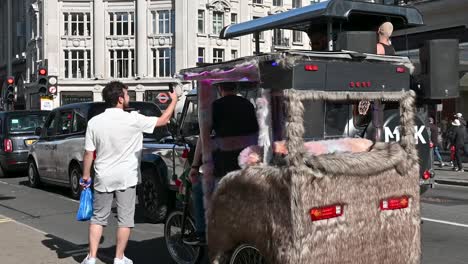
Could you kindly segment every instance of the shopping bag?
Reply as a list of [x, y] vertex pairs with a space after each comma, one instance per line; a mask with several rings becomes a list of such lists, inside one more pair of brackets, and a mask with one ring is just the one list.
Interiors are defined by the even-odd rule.
[[87, 221], [91, 219], [93, 212], [93, 196], [92, 192], [90, 188], [85, 188], [81, 193], [80, 199], [80, 203], [77, 214], [76, 219], [79, 221]]

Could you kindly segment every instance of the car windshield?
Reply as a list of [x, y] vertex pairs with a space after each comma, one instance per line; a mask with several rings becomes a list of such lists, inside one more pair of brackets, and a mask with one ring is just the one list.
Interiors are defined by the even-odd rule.
[[31, 114], [20, 116], [15, 116], [9, 117], [8, 122], [9, 132], [34, 132], [37, 127], [42, 127], [47, 117], [48, 113], [46, 111], [45, 113], [41, 113]]

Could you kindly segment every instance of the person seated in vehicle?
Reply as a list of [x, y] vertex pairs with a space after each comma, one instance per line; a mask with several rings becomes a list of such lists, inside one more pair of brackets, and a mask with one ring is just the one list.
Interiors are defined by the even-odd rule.
[[393, 24], [389, 22], [384, 22], [379, 28], [377, 33], [378, 33], [377, 54], [380, 55], [390, 55], [394, 56], [395, 54], [395, 50], [391, 43], [390, 38], [393, 32]]
[[228, 173], [240, 169], [238, 162], [238, 158], [241, 151], [248, 146], [257, 144], [259, 128], [254, 105], [248, 100], [242, 97], [237, 95], [237, 82], [227, 82], [218, 84], [218, 87], [221, 97], [213, 102], [212, 107], [212, 127], [213, 137], [215, 148], [213, 152], [214, 178], [208, 178], [207, 175], [203, 175], [204, 187], [203, 192], [197, 184], [201, 184], [201, 180], [199, 177], [199, 168], [201, 164], [201, 144], [199, 138], [192, 167], [189, 177], [192, 179], [193, 187], [192, 191], [194, 203], [194, 213], [196, 225], [196, 232], [184, 240], [185, 243], [191, 245], [198, 245], [205, 242], [205, 230], [204, 207], [200, 203], [204, 192], [213, 193], [220, 179]]

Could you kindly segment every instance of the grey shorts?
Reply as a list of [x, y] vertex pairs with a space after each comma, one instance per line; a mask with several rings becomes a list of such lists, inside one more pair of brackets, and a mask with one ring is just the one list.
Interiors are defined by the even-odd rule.
[[118, 224], [119, 227], [134, 227], [135, 200], [136, 198], [136, 187], [131, 187], [125, 190], [110, 192], [102, 192], [94, 191], [93, 202], [93, 215], [91, 219], [91, 224], [95, 224], [103, 226], [107, 226], [107, 221], [110, 214], [114, 197], [115, 196], [117, 208]]

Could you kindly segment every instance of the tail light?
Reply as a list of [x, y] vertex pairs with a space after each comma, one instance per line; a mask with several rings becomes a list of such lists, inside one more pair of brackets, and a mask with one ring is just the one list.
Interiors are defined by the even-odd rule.
[[397, 73], [405, 73], [406, 71], [405, 67], [397, 67], [396, 70]]
[[317, 65], [305, 65], [304, 67], [305, 71], [318, 71], [319, 69]]
[[405, 196], [401, 196], [403, 197], [392, 198], [381, 200], [380, 204], [380, 208], [382, 211], [389, 210], [394, 210], [407, 208], [409, 203], [409, 197]]
[[182, 153], [181, 158], [187, 159], [189, 155], [189, 150], [188, 149], [184, 149], [184, 151]]
[[431, 173], [427, 170], [425, 170], [423, 174], [423, 178], [424, 180], [428, 180], [431, 176]]
[[343, 205], [331, 205], [333, 206], [328, 206], [324, 207], [316, 208], [311, 209], [310, 212], [311, 220], [313, 221], [317, 221], [326, 219], [335, 218], [340, 216], [343, 215], [343, 209], [344, 211]]
[[4, 139], [4, 152], [13, 152], [13, 147], [11, 139]]

